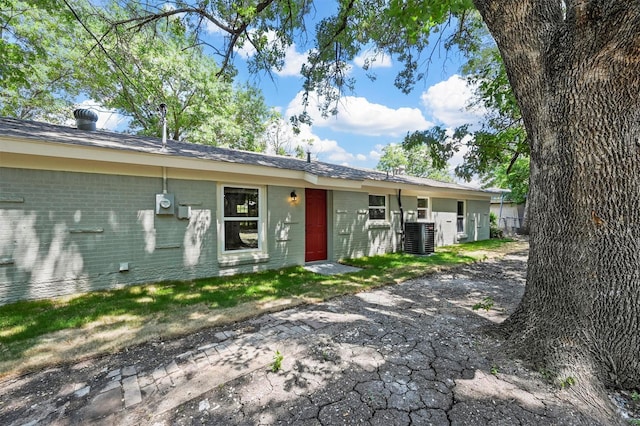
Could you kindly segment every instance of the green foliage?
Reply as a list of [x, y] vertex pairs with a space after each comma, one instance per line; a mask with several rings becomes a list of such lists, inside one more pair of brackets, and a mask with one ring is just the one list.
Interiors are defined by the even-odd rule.
[[572, 386], [576, 384], [576, 379], [571, 376], [569, 376], [565, 378], [560, 380], [560, 385], [561, 389], [564, 389]]
[[[147, 135], [161, 136], [162, 127], [158, 107], [163, 102], [167, 107], [167, 121], [168, 137], [177, 140], [256, 151], [264, 151], [264, 146], [260, 141], [269, 113], [261, 93], [255, 88], [248, 85], [234, 85], [229, 79], [219, 75], [219, 68], [213, 59], [206, 55], [202, 47], [197, 45], [196, 35], [187, 28], [182, 21], [176, 18], [144, 26], [135, 32], [123, 31], [110, 31], [108, 26], [94, 22], [94, 32], [104, 34], [101, 38], [102, 49], [94, 49], [86, 62], [87, 72], [82, 75], [82, 83], [92, 97], [132, 118], [131, 131]], [[113, 6], [102, 21], [106, 22], [109, 16], [128, 16], [136, 13], [136, 9], [121, 9]]]
[[160, 117], [157, 110], [160, 102], [168, 106], [167, 120], [170, 138], [257, 151], [265, 150], [260, 138], [270, 113], [260, 92], [248, 84], [233, 84], [230, 74], [219, 73], [220, 67], [204, 51], [191, 27], [177, 18], [142, 26], [134, 31], [120, 27], [112, 28], [109, 23], [114, 19], [129, 20], [143, 11], [134, 3], [124, 3], [123, 7], [107, 3], [103, 9], [96, 9], [87, 3], [71, 0], [62, 8], [55, 2], [39, 2], [16, 0], [4, 0], [8, 7], [0, 9], [0, 18], [3, 24], [0, 40], [0, 75], [3, 81], [3, 89], [0, 93], [0, 115], [62, 123], [70, 119], [74, 100], [80, 95], [88, 96], [132, 119], [130, 131], [153, 136], [161, 136]]
[[[467, 63], [463, 66], [463, 70], [471, 86], [475, 88], [475, 99], [472, 106], [480, 106], [487, 111], [486, 117], [481, 129], [474, 132], [462, 165], [457, 168], [456, 173], [460, 176], [468, 179], [474, 174], [480, 174], [486, 185], [510, 189], [512, 201], [519, 203], [524, 202], [528, 190], [529, 164], [529, 145], [519, 106], [511, 88], [501, 56], [494, 42], [490, 41], [469, 54]], [[477, 25], [477, 39], [491, 40], [485, 27]]]
[[496, 226], [498, 225], [497, 220], [498, 222], [498, 218], [497, 216], [494, 212], [490, 212], [489, 217], [490, 225], [492, 226]]
[[[308, 105], [308, 95], [314, 92], [320, 96], [324, 115], [336, 112], [336, 103], [341, 93], [354, 88], [355, 82], [350, 75], [350, 63], [361, 51], [370, 51], [372, 58], [383, 53], [393, 57], [402, 67], [396, 78], [396, 86], [405, 93], [410, 91], [416, 83], [424, 79], [427, 74], [419, 68], [430, 60], [424, 57], [430, 35], [442, 33], [445, 27], [455, 25], [457, 17], [464, 20], [473, 5], [472, 0], [434, 0], [398, 1], [374, 0], [365, 2], [345, 0], [336, 0], [332, 13], [318, 19], [311, 0], [276, 1], [265, 2], [252, 0], [240, 3], [232, 0], [215, 0], [200, 2], [187, 0], [175, 10], [158, 8], [156, 4], [139, 4], [128, 17], [113, 18], [111, 31], [121, 28], [139, 30], [145, 26], [153, 26], [171, 19], [179, 20], [196, 35], [211, 32], [211, 27], [216, 27], [216, 40], [212, 50], [219, 55], [221, 67], [217, 74], [234, 74], [232, 58], [239, 48], [252, 53], [246, 57], [249, 71], [255, 74], [283, 69], [286, 52], [298, 35], [303, 34], [308, 57], [300, 70], [304, 78], [303, 87], [306, 94], [302, 100]], [[305, 111], [293, 120], [295, 124], [310, 122], [310, 116]], [[122, 0], [123, 7], [131, 4], [126, 0]], [[307, 28], [312, 20], [316, 28]], [[371, 63], [370, 59], [365, 62], [365, 69]], [[458, 43], [457, 38], [453, 36], [450, 41]], [[199, 37], [197, 43], [204, 41]]]
[[79, 63], [82, 56], [81, 52], [75, 50], [75, 41], [83, 39], [83, 34], [73, 23], [67, 10], [52, 6], [49, 2], [36, 2], [16, 0], [5, 0], [0, 5], [0, 21], [2, 25], [0, 32], [0, 77], [3, 86], [0, 92], [0, 116], [9, 116], [25, 119], [35, 119], [58, 123], [64, 122], [70, 117], [72, 99], [79, 93], [75, 78], [75, 64]]
[[379, 170], [388, 172], [393, 175], [400, 174], [405, 174], [411, 176], [422, 177], [447, 182], [452, 182], [453, 180], [447, 172], [446, 167], [442, 168], [435, 168], [430, 157], [427, 146], [418, 146], [408, 147], [404, 145], [395, 144], [391, 144], [384, 147], [382, 155], [376, 167]]
[[542, 368], [538, 371], [544, 379], [549, 382], [552, 382], [553, 378], [555, 375], [555, 373], [545, 368]]
[[492, 297], [488, 296], [484, 298], [483, 297], [482, 301], [477, 303], [472, 306], [472, 310], [476, 310], [483, 309], [488, 312], [494, 305], [494, 301]]
[[503, 230], [496, 226], [492, 225], [490, 228], [490, 238], [493, 239], [500, 239], [504, 237], [504, 233]]
[[474, 91], [474, 99], [469, 107], [480, 108], [486, 111], [484, 120], [479, 129], [473, 128], [468, 125], [460, 126], [452, 132], [438, 127], [423, 131], [417, 131], [407, 135], [402, 145], [409, 147], [422, 145], [428, 147], [434, 166], [442, 166], [457, 152], [464, 146], [466, 150], [463, 163], [456, 167], [455, 174], [468, 181], [478, 174], [487, 186], [497, 186], [511, 190], [514, 202], [523, 202], [528, 191], [529, 159], [529, 146], [518, 104], [512, 92], [500, 54], [477, 13], [470, 13], [465, 15], [464, 23], [451, 42], [455, 42], [467, 53], [468, 61], [463, 67], [463, 72]]
[[492, 174], [485, 175], [485, 182], [487, 186], [504, 188], [508, 188], [511, 191], [507, 197], [510, 201], [517, 204], [524, 203], [528, 194], [529, 188], [529, 177], [530, 161], [529, 157], [520, 157], [510, 164], [505, 162], [496, 166]]
[[388, 172], [393, 175], [402, 173], [406, 168], [408, 161], [404, 151], [401, 146], [395, 144], [391, 144], [384, 147], [382, 151], [382, 154], [376, 167], [379, 170]]
[[499, 227], [497, 221], [498, 223], [498, 218], [496, 214], [494, 212], [490, 212], [489, 218], [490, 220], [490, 238], [494, 239], [495, 238], [500, 239], [498, 238], [503, 238], [504, 234], [502, 230]]
[[279, 351], [277, 349], [274, 355], [273, 360], [270, 367], [271, 372], [276, 373], [280, 371], [282, 362], [284, 358], [284, 357]]
[[441, 169], [447, 166], [447, 161], [459, 150], [463, 143], [463, 139], [467, 133], [467, 127], [463, 126], [455, 130], [453, 134], [448, 134], [446, 129], [439, 126], [434, 126], [433, 128], [423, 131], [417, 131], [407, 134], [403, 142], [403, 147], [408, 150], [423, 146], [427, 148], [434, 168]]
[[[124, 2], [109, 4], [99, 11], [80, 3], [69, 3], [83, 25], [94, 33], [91, 38], [75, 21], [73, 26], [58, 25], [59, 32], [39, 39], [53, 40], [64, 47], [71, 39], [83, 46], [74, 50], [90, 70], [68, 81], [81, 81], [80, 87], [70, 86], [68, 90], [38, 90], [38, 93], [70, 93], [83, 88], [97, 100], [132, 117], [132, 130], [157, 135], [160, 131], [157, 107], [161, 102], [168, 105], [168, 125], [171, 138], [255, 150], [265, 150], [265, 142], [258, 137], [269, 115], [259, 94], [249, 86], [231, 86], [230, 78], [236, 73], [231, 60], [235, 49], [250, 47], [253, 53], [247, 56], [249, 70], [255, 73], [282, 69], [287, 50], [294, 42], [294, 37], [307, 31], [308, 16], [314, 10], [309, 0], [274, 2], [215, 0], [203, 3], [183, 2], [179, 11], [151, 4]], [[363, 50], [371, 51], [371, 56], [387, 54], [403, 66], [396, 79], [396, 86], [405, 93], [426, 76], [421, 66], [429, 60], [424, 57], [430, 36], [456, 24], [454, 34], [444, 42], [447, 48], [455, 44], [472, 56], [464, 70], [477, 86], [479, 102], [494, 113], [483, 129], [474, 133], [463, 165], [456, 170], [457, 174], [468, 179], [475, 173], [487, 174], [497, 165], [526, 155], [526, 136], [518, 124], [521, 120], [497, 50], [491, 45], [487, 49], [484, 40], [490, 39], [470, 0], [420, 0], [409, 2], [375, 0], [371, 2], [338, 1], [334, 13], [321, 18], [315, 28], [315, 37], [310, 37], [309, 56], [301, 71], [304, 77], [305, 103], [311, 91], [320, 96], [323, 114], [334, 114], [337, 100], [344, 91], [353, 88], [355, 83], [349, 75], [349, 62]], [[407, 135], [406, 146], [426, 145], [431, 159], [431, 171], [425, 169], [424, 163], [409, 161], [418, 169], [409, 173], [423, 177], [446, 167], [446, 162], [460, 147], [469, 130], [464, 125], [452, 135], [439, 128]], [[27, 49], [14, 49], [18, 45], [3, 38], [3, 52], [9, 65], [2, 66], [1, 71], [18, 83], [28, 73], [15, 65], [33, 53]], [[201, 35], [205, 33], [205, 25], [216, 27], [219, 32], [212, 51], [220, 55], [220, 67], [205, 55]], [[43, 9], [55, 15], [47, 22], [58, 22], [63, 14], [72, 23], [69, 10], [58, 11], [48, 1]], [[43, 44], [33, 42], [33, 52], [49, 52]], [[309, 122], [309, 117], [304, 111], [293, 123]], [[77, 60], [60, 60], [59, 64], [78, 64]], [[279, 147], [274, 151], [284, 153], [285, 149]]]
[[631, 394], [631, 399], [634, 401], [640, 401], [640, 393], [638, 391], [634, 390]]
[[407, 157], [407, 166], [405, 171], [407, 175], [427, 178], [445, 182], [452, 182], [454, 181], [452, 177], [448, 172], [447, 167], [441, 168], [435, 167], [434, 163], [426, 147], [417, 147], [404, 151]]
[[490, 370], [490, 373], [496, 377], [499, 372], [499, 370], [497, 366], [493, 365]]

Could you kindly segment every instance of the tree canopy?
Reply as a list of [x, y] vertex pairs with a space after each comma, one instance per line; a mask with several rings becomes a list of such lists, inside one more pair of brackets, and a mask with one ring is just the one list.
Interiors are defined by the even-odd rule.
[[130, 118], [129, 131], [142, 134], [159, 136], [161, 132], [159, 104], [166, 104], [169, 138], [256, 151], [265, 150], [261, 137], [271, 113], [258, 89], [247, 84], [234, 84], [232, 74], [218, 74], [220, 68], [198, 43], [197, 35], [178, 18], [156, 21], [133, 32], [107, 24], [114, 19], [125, 19], [142, 11], [135, 3], [127, 3], [121, 7], [114, 3], [101, 10], [83, 2], [67, 2], [65, 8], [50, 7], [36, 2], [11, 0], [10, 7], [4, 14], [5, 24], [2, 41], [6, 48], [7, 60], [0, 69], [7, 83], [0, 97], [0, 114], [27, 119], [42, 119], [46, 121], [63, 122], [68, 121], [75, 100], [80, 96], [86, 96]]
[[77, 39], [83, 39], [85, 33], [74, 24], [72, 15], [67, 9], [57, 10], [45, 2], [41, 7], [28, 1], [16, 0], [4, 0], [0, 9], [0, 73], [3, 87], [0, 93], [0, 115], [17, 117], [23, 119], [39, 119], [56, 123], [60, 123], [71, 117], [71, 104], [80, 91], [74, 79], [74, 64], [80, 63], [84, 55], [75, 45]]
[[[141, 28], [135, 32], [123, 32], [121, 27], [107, 33], [107, 27], [97, 28], [98, 33], [106, 34], [101, 39], [101, 49], [107, 52], [111, 61], [105, 61], [102, 50], [93, 49], [89, 69], [83, 75], [83, 84], [92, 98], [103, 100], [105, 106], [130, 113], [132, 117], [131, 128], [140, 128], [143, 134], [159, 136], [161, 128], [157, 108], [162, 102], [167, 108], [167, 125], [169, 136], [173, 139], [263, 152], [264, 148], [260, 143], [260, 136], [264, 131], [269, 112], [261, 93], [253, 87], [246, 85], [234, 85], [228, 76], [216, 76], [219, 68], [213, 59], [206, 55], [194, 36], [179, 19], [167, 19]], [[108, 15], [129, 16], [130, 10], [115, 10]]]
[[385, 171], [393, 175], [404, 174], [412, 176], [428, 178], [445, 182], [453, 182], [452, 177], [448, 174], [446, 166], [439, 168], [434, 167], [433, 161], [430, 157], [428, 147], [424, 146], [415, 146], [411, 148], [407, 148], [400, 144], [389, 144], [383, 148], [381, 157], [376, 167], [378, 170]]
[[469, 14], [466, 19], [470, 22], [469, 29], [463, 34], [457, 34], [455, 39], [466, 53], [467, 61], [462, 67], [462, 71], [473, 91], [473, 99], [467, 108], [480, 109], [484, 112], [484, 116], [478, 127], [473, 122], [451, 130], [444, 129], [437, 126], [427, 130], [417, 131], [408, 134], [402, 143], [407, 148], [425, 146], [437, 165], [443, 166], [456, 153], [464, 149], [463, 162], [455, 167], [455, 175], [468, 181], [477, 176], [487, 186], [495, 186], [511, 190], [511, 196], [515, 202], [521, 203], [525, 201], [528, 190], [528, 182], [529, 148], [525, 130], [518, 104], [511, 89], [500, 54], [495, 43], [476, 14]]
[[[330, 3], [330, 12], [319, 15], [315, 5], [309, 0], [284, 1], [280, 0], [245, 1], [241, 3], [233, 0], [215, 0], [203, 4], [193, 1], [180, 2], [171, 8], [165, 8], [165, 3], [152, 3], [129, 18], [111, 20], [112, 27], [135, 30], [170, 17], [178, 18], [197, 35], [200, 42], [209, 46], [218, 57], [221, 65], [218, 74], [233, 73], [236, 50], [240, 48], [255, 52], [247, 59], [250, 71], [269, 73], [283, 68], [287, 48], [297, 41], [304, 40], [310, 45], [309, 54], [301, 69], [305, 93], [304, 102], [308, 105], [308, 95], [314, 93], [320, 96], [324, 113], [331, 114], [337, 111], [335, 102], [344, 91], [353, 88], [354, 80], [349, 74], [350, 62], [363, 50], [369, 51], [371, 58], [383, 53], [390, 55], [403, 66], [395, 80], [396, 87], [407, 93], [426, 76], [424, 67], [430, 60], [430, 53], [427, 48], [430, 34], [441, 32], [442, 25], [455, 25], [454, 18], [464, 19], [473, 5], [470, 0], [426, 1], [411, 2], [379, 0], [368, 1], [340, 0]], [[202, 35], [211, 31], [212, 27], [221, 36], [221, 42], [214, 44]], [[295, 123], [310, 122], [310, 116], [304, 113], [296, 117]], [[467, 27], [460, 26], [460, 34], [467, 32]]]

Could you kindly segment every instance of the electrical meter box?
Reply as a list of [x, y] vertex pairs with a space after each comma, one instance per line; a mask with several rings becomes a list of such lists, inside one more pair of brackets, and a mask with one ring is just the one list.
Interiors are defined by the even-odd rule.
[[174, 203], [175, 203], [174, 194], [166, 194], [156, 194], [156, 215], [174, 215], [175, 209]]

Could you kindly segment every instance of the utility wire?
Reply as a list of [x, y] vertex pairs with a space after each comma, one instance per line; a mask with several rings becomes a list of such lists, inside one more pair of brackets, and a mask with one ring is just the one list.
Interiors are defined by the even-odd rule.
[[142, 86], [138, 86], [128, 75], [125, 71], [120, 65], [109, 53], [103, 45], [101, 41], [88, 27], [82, 20], [78, 14], [75, 10], [69, 3], [67, 0], [62, 0], [74, 16], [75, 18], [96, 43], [96, 44], [105, 55], [109, 59], [122, 75], [127, 82], [133, 87], [137, 88], [137, 90], [143, 89], [152, 97], [156, 96], [146, 87]]

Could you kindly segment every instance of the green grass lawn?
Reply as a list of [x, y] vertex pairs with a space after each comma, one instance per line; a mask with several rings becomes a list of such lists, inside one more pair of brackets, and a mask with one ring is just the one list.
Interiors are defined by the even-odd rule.
[[82, 329], [100, 321], [102, 328], [134, 327], [152, 321], [163, 323], [170, 323], [193, 313], [195, 307], [202, 311], [221, 310], [250, 302], [265, 302], [291, 298], [300, 298], [306, 301], [319, 301], [340, 295], [353, 293], [380, 286], [395, 283], [426, 274], [441, 268], [478, 261], [490, 253], [508, 251], [511, 240], [490, 240], [438, 248], [436, 253], [429, 256], [417, 256], [399, 253], [345, 260], [347, 264], [362, 268], [361, 271], [342, 275], [324, 276], [306, 270], [300, 266], [249, 274], [201, 279], [181, 282], [165, 282], [132, 286], [117, 290], [94, 292], [67, 298], [33, 301], [26, 301], [0, 306], [0, 358], [7, 360], [18, 360], [45, 338], [53, 333], [67, 330]]

